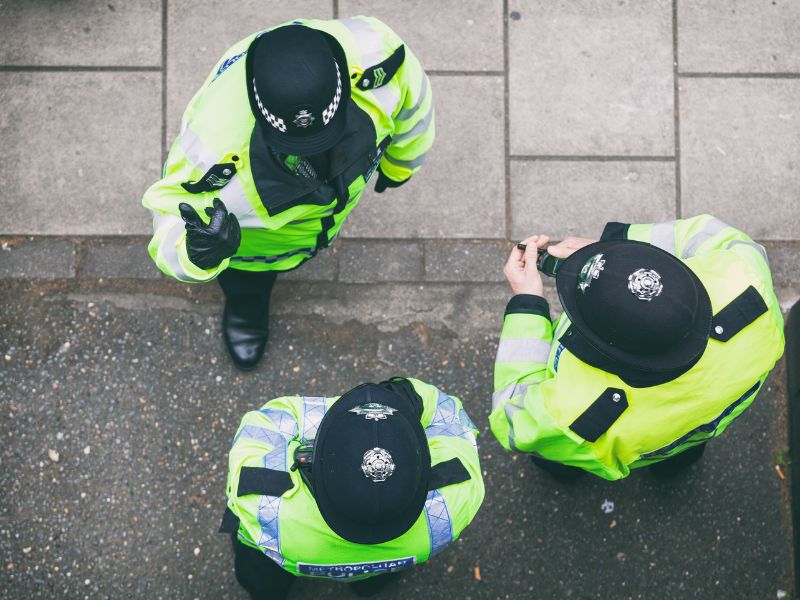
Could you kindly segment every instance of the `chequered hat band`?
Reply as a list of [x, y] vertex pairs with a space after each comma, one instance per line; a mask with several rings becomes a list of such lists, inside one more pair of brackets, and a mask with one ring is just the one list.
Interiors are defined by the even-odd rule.
[[327, 125], [331, 120], [335, 114], [339, 106], [342, 93], [342, 86], [340, 70], [337, 62], [334, 60], [337, 73], [337, 86], [335, 94], [330, 104], [322, 113], [323, 124]]
[[259, 109], [266, 120], [275, 128], [284, 133], [288, 130], [283, 119], [269, 112], [263, 105], [257, 91], [255, 79], [253, 77], [253, 86], [255, 99]]

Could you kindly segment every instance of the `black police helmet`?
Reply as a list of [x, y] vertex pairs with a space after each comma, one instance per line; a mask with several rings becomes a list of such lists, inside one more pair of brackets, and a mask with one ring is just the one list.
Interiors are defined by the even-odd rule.
[[347, 59], [341, 46], [330, 34], [298, 24], [292, 24], [269, 31], [257, 37], [249, 47], [246, 62], [247, 87], [252, 111], [270, 146], [283, 153], [310, 156], [331, 148], [340, 140], [345, 130], [347, 109], [351, 91]]
[[652, 245], [640, 242], [615, 240], [591, 244], [573, 253], [561, 266], [557, 275], [557, 289], [563, 306], [573, 325], [564, 337], [562, 343], [584, 362], [618, 374], [623, 380], [652, 385], [673, 379], [691, 368], [703, 354], [709, 338], [712, 314], [709, 297], [702, 283], [687, 265], [672, 255]]
[[312, 461], [312, 474], [314, 496], [321, 515], [329, 527], [342, 538], [359, 544], [379, 544], [399, 537], [411, 528], [421, 515], [427, 495], [431, 469], [431, 459], [426, 437], [418, 416], [407, 399], [379, 385], [363, 384], [347, 392], [334, 404], [321, 421], [315, 440]]

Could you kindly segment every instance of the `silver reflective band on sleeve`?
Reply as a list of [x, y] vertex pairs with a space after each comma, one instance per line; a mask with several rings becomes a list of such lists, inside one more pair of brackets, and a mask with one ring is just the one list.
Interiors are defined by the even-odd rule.
[[500, 340], [497, 351], [496, 362], [500, 363], [511, 362], [520, 362], [547, 363], [551, 348], [550, 343], [543, 340], [532, 338], [505, 338]]
[[179, 218], [172, 215], [160, 215], [163, 217], [171, 217], [178, 222], [170, 226], [165, 220], [159, 219], [159, 229], [166, 226], [171, 228], [158, 246], [158, 257], [168, 268], [174, 277], [184, 282], [194, 283], [207, 281], [204, 279], [197, 279], [186, 272], [180, 263], [178, 255], [179, 250], [176, 246], [184, 231], [183, 221]]
[[676, 221], [669, 221], [654, 224], [652, 225], [651, 234], [652, 232], [651, 244], [658, 247], [667, 252], [675, 256], [675, 231]]
[[692, 236], [685, 245], [680, 257], [685, 259], [694, 256], [701, 246], [712, 237], [730, 226], [717, 219], [712, 217], [704, 224], [703, 229]]
[[383, 111], [387, 116], [391, 116], [396, 108], [399, 101], [399, 97], [389, 85], [384, 85], [384, 86], [371, 90], [372, 93], [380, 104]]
[[263, 456], [264, 466], [271, 469], [283, 471], [287, 471], [287, 459], [286, 452], [288, 443], [288, 439], [279, 432], [256, 425], [244, 425], [234, 440], [234, 446], [241, 439], [251, 439], [268, 445], [272, 448]]
[[520, 451], [516, 445], [514, 432], [513, 417], [517, 412], [523, 408], [521, 405], [510, 402], [504, 405], [504, 412], [509, 425], [509, 445], [512, 450]]
[[415, 137], [424, 133], [429, 129], [433, 119], [434, 113], [434, 108], [432, 104], [429, 111], [424, 118], [416, 123], [413, 128], [406, 132], [395, 135], [392, 140], [393, 144], [401, 142], [404, 140]]
[[416, 158], [411, 160], [402, 160], [393, 158], [388, 152], [384, 154], [384, 159], [390, 163], [396, 166], [411, 169], [418, 167], [424, 164], [426, 157], [427, 153], [424, 153]]
[[427, 76], [423, 73], [422, 76], [421, 89], [420, 94], [415, 105], [410, 108], [404, 108], [396, 114], [395, 120], [400, 121], [407, 120], [416, 114], [424, 102], [428, 93], [429, 83]]
[[515, 382], [495, 392], [492, 397], [492, 411], [503, 402], [513, 397], [517, 396], [524, 397], [532, 384]]
[[446, 501], [442, 495], [438, 490], [431, 490], [428, 494], [424, 507], [426, 517], [429, 531], [430, 549], [429, 559], [442, 551], [452, 540], [452, 525], [450, 516]]
[[769, 260], [765, 248], [761, 245], [757, 243], [743, 240], [732, 240], [728, 245], [728, 249], [736, 245], [744, 245], [752, 248], [759, 252], [766, 263], [769, 267]]
[[320, 424], [326, 412], [325, 397], [302, 397], [303, 405], [302, 439], [311, 440], [315, 438]]

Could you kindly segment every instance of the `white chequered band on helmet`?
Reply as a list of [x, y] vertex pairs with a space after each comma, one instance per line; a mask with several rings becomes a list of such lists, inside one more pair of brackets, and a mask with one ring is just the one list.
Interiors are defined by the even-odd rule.
[[281, 132], [286, 132], [287, 128], [283, 119], [276, 116], [269, 112], [263, 105], [257, 91], [255, 79], [253, 77], [253, 86], [255, 98], [259, 109], [264, 117], [270, 124]]
[[337, 62], [334, 60], [337, 72], [337, 88], [334, 97], [329, 105], [322, 113], [323, 124], [327, 125], [330, 122], [337, 110], [341, 99], [342, 87], [340, 70]]

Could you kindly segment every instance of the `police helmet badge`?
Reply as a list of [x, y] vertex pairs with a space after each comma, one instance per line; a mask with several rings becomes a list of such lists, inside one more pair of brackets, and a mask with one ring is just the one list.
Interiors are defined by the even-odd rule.
[[637, 299], [644, 301], [650, 301], [661, 293], [663, 289], [663, 285], [660, 281], [660, 274], [656, 270], [640, 268], [629, 275], [628, 282], [628, 289], [635, 295]]
[[395, 465], [389, 452], [379, 447], [376, 447], [364, 453], [361, 467], [362, 471], [367, 478], [374, 482], [382, 482], [392, 475], [395, 470]]
[[604, 270], [605, 260], [602, 253], [593, 256], [587, 260], [580, 272], [578, 286], [581, 292], [585, 293], [587, 289], [591, 286], [592, 281], [598, 279], [600, 275], [600, 272]]
[[378, 403], [365, 403], [348, 410], [357, 415], [364, 415], [366, 420], [384, 420], [393, 415], [398, 410]]
[[295, 115], [293, 122], [297, 127], [302, 128], [306, 128], [313, 124], [315, 118], [305, 109], [301, 109], [299, 113]]

